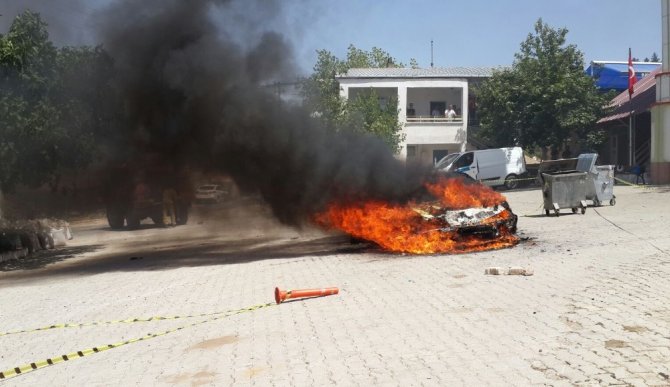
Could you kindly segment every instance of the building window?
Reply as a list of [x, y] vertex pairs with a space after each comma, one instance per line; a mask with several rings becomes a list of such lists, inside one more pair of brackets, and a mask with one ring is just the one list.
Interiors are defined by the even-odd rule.
[[416, 157], [416, 152], [417, 150], [415, 145], [407, 145], [406, 149], [407, 151], [407, 157]]

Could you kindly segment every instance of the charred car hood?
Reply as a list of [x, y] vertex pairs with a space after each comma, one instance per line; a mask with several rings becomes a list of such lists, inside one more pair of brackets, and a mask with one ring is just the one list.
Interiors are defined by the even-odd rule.
[[425, 220], [436, 223], [441, 231], [450, 232], [456, 231], [461, 234], [480, 234], [484, 236], [497, 237], [500, 233], [500, 227], [506, 227], [510, 232], [515, 233], [518, 217], [512, 211], [507, 202], [491, 207], [482, 207], [462, 209], [449, 209], [441, 206], [439, 202], [429, 202], [420, 204], [411, 208]]

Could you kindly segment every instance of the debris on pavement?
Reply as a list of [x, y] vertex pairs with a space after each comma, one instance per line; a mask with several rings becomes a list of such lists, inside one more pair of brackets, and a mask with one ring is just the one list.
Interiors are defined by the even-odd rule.
[[485, 275], [515, 275], [530, 276], [534, 274], [534, 273], [532, 268], [516, 267], [500, 268], [502, 267], [489, 267], [485, 269]]
[[0, 262], [16, 259], [21, 259], [37, 251], [42, 250], [52, 249], [57, 246], [65, 246], [68, 240], [74, 239], [68, 222], [60, 219], [46, 218], [41, 219], [25, 220], [14, 221], [0, 220]]
[[335, 287], [324, 288], [314, 289], [305, 289], [291, 290], [283, 291], [276, 287], [274, 293], [276, 304], [279, 304], [289, 299], [305, 298], [310, 297], [320, 297], [339, 294], [339, 288]]

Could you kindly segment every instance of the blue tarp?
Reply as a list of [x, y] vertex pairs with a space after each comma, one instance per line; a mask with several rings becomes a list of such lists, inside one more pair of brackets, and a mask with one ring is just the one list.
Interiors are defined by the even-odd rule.
[[[622, 63], [592, 62], [590, 66], [585, 70], [585, 73], [595, 79], [597, 88], [604, 90], [611, 90], [622, 91], [628, 89], [628, 67], [627, 63]], [[657, 63], [643, 63], [635, 62], [633, 66], [635, 70], [638, 81], [655, 69], [659, 68], [661, 65]]]

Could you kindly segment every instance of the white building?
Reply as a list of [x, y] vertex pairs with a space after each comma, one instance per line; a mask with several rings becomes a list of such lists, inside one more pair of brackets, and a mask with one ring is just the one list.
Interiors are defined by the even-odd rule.
[[[400, 154], [403, 159], [425, 163], [434, 163], [449, 153], [465, 151], [468, 147], [468, 128], [477, 123], [476, 112], [476, 100], [471, 91], [472, 86], [491, 76], [494, 68], [488, 67], [455, 67], [447, 68], [413, 69], [409, 68], [355, 68], [336, 77], [340, 84], [340, 95], [346, 98], [354, 98], [357, 94], [373, 88], [382, 103], [391, 99], [397, 99], [399, 110], [399, 120], [403, 127], [405, 138]], [[445, 109], [454, 104], [457, 115], [452, 119], [445, 118]]]
[[651, 176], [653, 184], [666, 184], [670, 183], [670, 0], [661, 0], [662, 40], [662, 70], [656, 76], [656, 102], [652, 107], [651, 130]]

